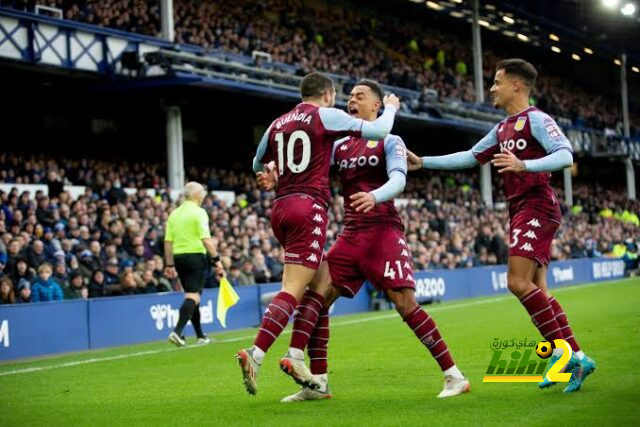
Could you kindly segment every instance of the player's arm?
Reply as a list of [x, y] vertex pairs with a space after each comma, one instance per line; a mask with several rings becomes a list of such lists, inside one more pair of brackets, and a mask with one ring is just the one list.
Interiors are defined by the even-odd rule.
[[370, 192], [360, 192], [351, 196], [351, 205], [358, 211], [368, 212], [377, 204], [388, 201], [398, 196], [403, 191], [406, 184], [407, 165], [406, 148], [404, 143], [401, 138], [389, 135], [384, 142], [388, 181], [380, 187]]
[[271, 125], [265, 132], [262, 137], [259, 143], [255, 157], [253, 159], [253, 169], [254, 173], [258, 173], [262, 172], [264, 167], [263, 164], [263, 158], [265, 154], [268, 147], [268, 139], [271, 128]]
[[532, 135], [542, 146], [548, 154], [540, 159], [519, 160], [515, 155], [506, 149], [494, 156], [493, 164], [499, 168], [498, 173], [511, 172], [551, 172], [563, 169], [572, 165], [573, 161], [572, 148], [570, 142], [560, 129], [555, 121], [546, 114], [540, 111], [534, 111], [528, 114], [530, 122], [530, 127]]
[[408, 150], [407, 155], [409, 165], [409, 170], [427, 169], [453, 170], [470, 168], [479, 164], [483, 164], [490, 160], [491, 156], [498, 151], [497, 131], [498, 125], [497, 125], [469, 150], [457, 152], [452, 154], [437, 156], [431, 156], [419, 157]]
[[395, 115], [399, 108], [399, 99], [394, 95], [385, 96], [385, 108], [382, 115], [372, 122], [353, 117], [341, 110], [334, 108], [319, 108], [319, 115], [325, 129], [340, 134], [344, 134], [356, 136], [372, 140], [379, 140], [385, 138], [390, 132], [394, 123]]

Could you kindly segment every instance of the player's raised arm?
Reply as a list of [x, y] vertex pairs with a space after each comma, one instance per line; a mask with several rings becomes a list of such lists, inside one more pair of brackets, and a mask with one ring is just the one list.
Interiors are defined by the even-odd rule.
[[540, 159], [521, 160], [517, 159], [515, 155], [507, 150], [495, 155], [491, 163], [500, 168], [499, 173], [508, 172], [551, 172], [563, 169], [572, 165], [573, 161], [572, 148], [570, 142], [560, 129], [555, 121], [546, 114], [538, 110], [534, 110], [528, 114], [532, 136], [539, 142], [548, 154]]
[[359, 192], [351, 196], [351, 205], [358, 211], [368, 212], [377, 204], [391, 200], [401, 194], [406, 184], [407, 166], [406, 146], [400, 137], [394, 135], [390, 135], [385, 138], [384, 143], [388, 181], [378, 188], [369, 192]]
[[338, 134], [360, 136], [365, 139], [378, 140], [385, 138], [390, 132], [393, 127], [395, 115], [399, 108], [400, 103], [398, 98], [392, 94], [384, 97], [383, 101], [385, 106], [383, 114], [372, 122], [351, 116], [344, 111], [334, 108], [319, 108], [319, 114], [324, 127], [329, 131], [335, 132]]

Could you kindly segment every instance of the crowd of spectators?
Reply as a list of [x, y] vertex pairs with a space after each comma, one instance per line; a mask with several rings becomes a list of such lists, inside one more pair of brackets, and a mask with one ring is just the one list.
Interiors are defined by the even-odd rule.
[[[423, 100], [430, 99], [429, 89], [435, 89], [441, 101], [459, 100], [473, 102], [475, 98], [471, 68], [472, 60], [469, 40], [456, 34], [425, 27], [419, 22], [400, 22], [392, 17], [355, 7], [346, 0], [342, 6], [322, 1], [310, 3], [299, 0], [267, 0], [259, 2], [248, 0], [222, 1], [174, 0], [175, 42], [199, 45], [208, 49], [250, 55], [255, 50], [269, 53], [275, 61], [297, 66], [301, 75], [314, 69], [354, 77], [369, 77], [391, 85], [423, 92]], [[554, 76], [544, 73], [533, 96], [540, 106], [551, 114], [569, 119], [575, 124], [600, 129], [621, 130], [621, 111], [619, 105], [607, 97], [594, 94], [575, 84], [569, 76]], [[66, 18], [153, 36], [160, 36], [160, 2], [156, 0], [41, 0], [37, 2], [61, 8]], [[485, 87], [490, 87], [493, 79], [493, 68], [502, 55], [512, 55], [516, 52], [496, 52], [485, 46], [483, 58]], [[638, 118], [632, 109], [632, 135], [636, 134]], [[18, 7], [16, 0], [0, 0]]]
[[[179, 282], [165, 276], [163, 270], [163, 232], [166, 219], [179, 200], [171, 200], [158, 166], [120, 162], [111, 164], [86, 160], [47, 161], [37, 157], [24, 157], [2, 153], [0, 157], [0, 182], [7, 184], [20, 183], [39, 183], [48, 185], [49, 192], [21, 193], [15, 188], [0, 192], [0, 298], [2, 302], [25, 302], [162, 292], [179, 289]], [[501, 205], [504, 200], [499, 180], [495, 181], [496, 209], [488, 209], [481, 203], [477, 175], [472, 172], [430, 173], [411, 174], [399, 210], [404, 222], [415, 269], [448, 269], [505, 263], [508, 251], [508, 212]], [[222, 261], [232, 283], [238, 285], [280, 281], [283, 269], [283, 253], [271, 230], [269, 219], [274, 193], [260, 191], [250, 173], [217, 169], [189, 168], [187, 177], [207, 184], [210, 190], [230, 190], [236, 193], [235, 203], [228, 204], [212, 195], [205, 199], [203, 206], [209, 214], [212, 235], [217, 241]], [[629, 244], [630, 251], [640, 237], [638, 222], [639, 202], [626, 199], [623, 191], [574, 185], [575, 204], [570, 210], [563, 206], [564, 221], [553, 244], [552, 259], [577, 258], [612, 253], [617, 246]], [[338, 184], [333, 182], [333, 197], [329, 214], [327, 246], [332, 244], [340, 231], [343, 216]], [[87, 186], [85, 192], [73, 200], [64, 187], [71, 184]], [[122, 184], [142, 184], [134, 194], [123, 192]], [[210, 272], [207, 287], [215, 287], [219, 278]], [[144, 183], [157, 190], [155, 196], [147, 195]]]

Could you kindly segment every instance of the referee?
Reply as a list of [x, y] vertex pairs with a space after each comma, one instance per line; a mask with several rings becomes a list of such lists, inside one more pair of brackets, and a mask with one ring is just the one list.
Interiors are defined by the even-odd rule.
[[177, 325], [168, 337], [169, 341], [180, 347], [187, 345], [183, 336], [183, 330], [187, 322], [191, 320], [198, 339], [198, 343], [205, 344], [210, 342], [209, 338], [203, 333], [200, 321], [200, 295], [205, 283], [205, 274], [209, 264], [205, 255], [208, 251], [217, 274], [223, 275], [224, 271], [214, 243], [210, 233], [208, 217], [206, 211], [201, 206], [206, 194], [202, 185], [196, 182], [188, 182], [184, 188], [185, 201], [169, 215], [166, 228], [164, 246], [166, 262], [165, 267], [165, 274], [171, 278], [178, 276], [185, 292], [185, 299], [179, 311], [179, 319]]

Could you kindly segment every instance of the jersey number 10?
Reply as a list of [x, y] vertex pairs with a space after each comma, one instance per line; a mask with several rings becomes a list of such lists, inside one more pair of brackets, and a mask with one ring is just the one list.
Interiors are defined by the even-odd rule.
[[[311, 154], [311, 148], [310, 139], [307, 133], [301, 130], [295, 130], [290, 136], [286, 146], [286, 164], [290, 171], [294, 173], [300, 173], [305, 171], [309, 165]], [[285, 153], [284, 152], [284, 134], [280, 132], [275, 134], [275, 139], [277, 143], [278, 161], [279, 175], [283, 175], [285, 162], [284, 157]], [[297, 141], [302, 141], [302, 157], [298, 163], [295, 163], [294, 156], [294, 151]]]

